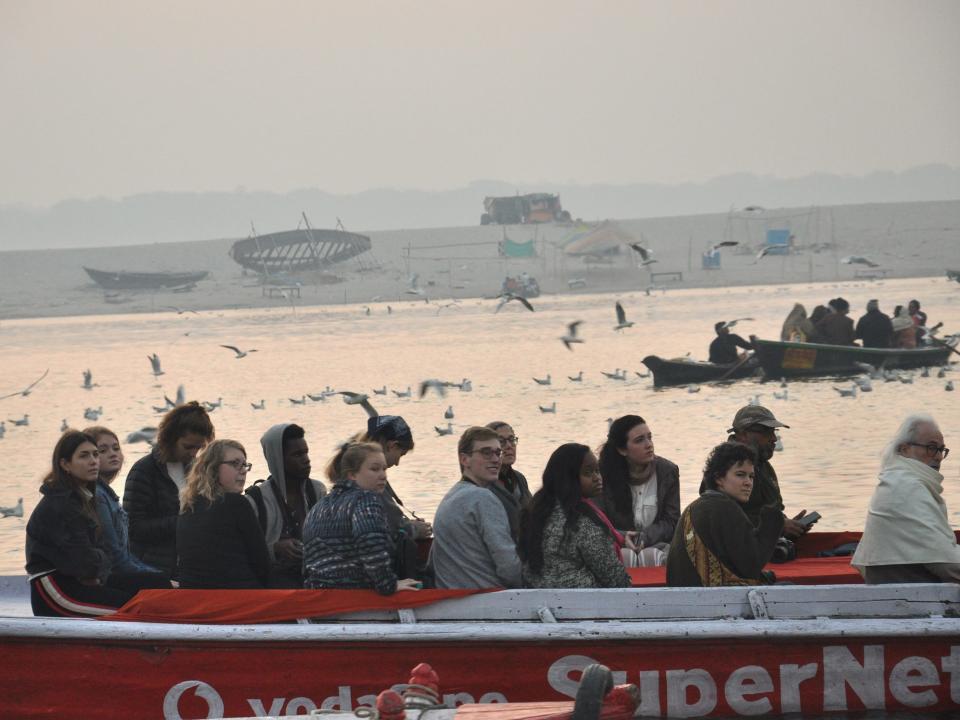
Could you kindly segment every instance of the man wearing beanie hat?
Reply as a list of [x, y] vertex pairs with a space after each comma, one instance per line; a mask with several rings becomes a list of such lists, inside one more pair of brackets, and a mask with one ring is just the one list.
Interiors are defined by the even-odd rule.
[[[784, 506], [776, 473], [769, 461], [773, 454], [776, 441], [776, 428], [789, 428], [789, 426], [779, 421], [769, 409], [758, 405], [748, 405], [737, 411], [731, 427], [729, 440], [742, 443], [754, 449], [757, 454], [757, 462], [754, 468], [754, 483], [749, 500], [741, 507], [755, 527], [759, 525], [762, 507], [777, 507], [782, 513]], [[784, 517], [783, 535], [788, 538], [795, 539], [806, 533], [814, 523], [805, 525], [797, 521], [807, 513], [803, 509], [795, 518]], [[701, 494], [707, 490], [706, 484], [702, 483], [700, 489]]]
[[878, 300], [872, 299], [867, 304], [867, 312], [859, 318], [855, 331], [855, 337], [862, 340], [863, 347], [880, 348], [890, 348], [893, 334], [892, 319], [879, 309]]
[[840, 345], [854, 345], [855, 333], [853, 321], [847, 316], [849, 312], [849, 303], [844, 299], [839, 297], [828, 302], [830, 312], [817, 323], [817, 331], [820, 336], [820, 342], [827, 344]]

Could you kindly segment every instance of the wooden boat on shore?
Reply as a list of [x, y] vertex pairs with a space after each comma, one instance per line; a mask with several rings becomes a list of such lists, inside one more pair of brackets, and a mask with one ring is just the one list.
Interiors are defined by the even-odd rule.
[[721, 364], [685, 359], [667, 359], [654, 355], [648, 355], [641, 361], [653, 373], [654, 387], [661, 387], [740, 379], [749, 377], [756, 373], [759, 366], [756, 360], [752, 358], [743, 363]]
[[[443, 704], [563, 701], [576, 696], [582, 671], [594, 662], [610, 667], [616, 684], [633, 683], [640, 689], [640, 715], [653, 717], [728, 716], [883, 710], [894, 712], [960, 712], [960, 584], [866, 586], [861, 584], [793, 585], [699, 589], [654, 587], [594, 590], [419, 591], [383, 597], [371, 591], [256, 590], [252, 591], [155, 590], [142, 592], [117, 614], [96, 620], [31, 617], [25, 577], [0, 577], [0, 690], [6, 717], [180, 718], [296, 714], [318, 709], [347, 711], [372, 703], [377, 692], [406, 675], [413, 662], [428, 662], [441, 677]], [[857, 534], [810, 533], [797, 546], [811, 562], [848, 559], [809, 557]], [[50, 678], [68, 678], [67, 685], [52, 686]]]
[[208, 276], [209, 271], [183, 272], [145, 272], [107, 271], [95, 269], [83, 266], [84, 270], [95, 283], [108, 290], [147, 290], [170, 289], [191, 287]]
[[752, 335], [750, 339], [760, 365], [766, 377], [770, 379], [860, 374], [864, 372], [863, 363], [883, 370], [906, 369], [945, 364], [956, 346], [958, 338], [954, 337], [935, 345], [911, 349], [866, 348], [859, 346], [845, 346], [800, 342], [788, 342], [764, 340]]

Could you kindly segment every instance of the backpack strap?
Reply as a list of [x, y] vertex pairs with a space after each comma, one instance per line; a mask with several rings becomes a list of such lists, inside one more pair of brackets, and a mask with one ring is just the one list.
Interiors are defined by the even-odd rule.
[[264, 481], [258, 480], [244, 492], [253, 499], [257, 508], [258, 519], [262, 532], [266, 533], [267, 513], [265, 503], [263, 497], [261, 485]]

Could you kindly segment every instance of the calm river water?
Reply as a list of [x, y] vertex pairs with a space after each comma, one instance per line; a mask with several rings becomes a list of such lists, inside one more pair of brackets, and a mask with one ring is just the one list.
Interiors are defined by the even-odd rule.
[[[183, 383], [189, 399], [223, 402], [213, 415], [218, 437], [237, 439], [248, 448], [252, 480], [267, 475], [258, 438], [273, 423], [289, 421], [305, 426], [317, 478], [336, 444], [366, 425], [364, 410], [335, 398], [295, 406], [289, 399], [331, 388], [367, 392], [381, 413], [403, 414], [415, 432], [416, 447], [389, 476], [406, 504], [428, 520], [457, 474], [456, 439], [466, 426], [502, 419], [511, 423], [520, 439], [518, 465], [535, 487], [548, 455], [561, 443], [575, 441], [595, 446], [604, 440], [608, 418], [635, 412], [649, 420], [658, 453], [680, 465], [682, 504], [695, 498], [708, 449], [723, 439], [735, 411], [755, 396], [792, 428], [781, 431], [785, 451], [774, 456], [788, 512], [818, 509], [823, 530], [860, 529], [875, 480], [879, 453], [906, 413], [926, 409], [939, 419], [948, 446], [960, 447], [960, 392], [944, 392], [945, 380], [917, 376], [912, 384], [874, 382], [874, 392], [844, 399], [833, 388], [850, 384], [828, 380], [791, 383], [787, 401], [773, 398], [777, 385], [743, 381], [690, 394], [685, 387], [654, 391], [651, 380], [638, 377], [644, 355], [706, 357], [714, 321], [750, 316], [736, 328], [743, 335], [779, 338], [780, 324], [796, 300], [811, 308], [841, 294], [850, 302], [856, 319], [870, 298], [878, 298], [885, 312], [917, 296], [933, 322], [942, 321], [946, 330], [960, 331], [960, 286], [941, 277], [859, 283], [752, 287], [538, 298], [532, 314], [513, 304], [495, 315], [493, 300], [470, 300], [437, 310], [441, 302], [393, 303], [391, 315], [384, 303], [332, 307], [85, 317], [4, 321], [0, 327], [0, 396], [26, 386], [49, 367], [49, 376], [29, 395], [0, 400], [0, 419], [6, 419], [6, 434], [0, 441], [0, 507], [24, 498], [25, 518], [0, 518], [0, 573], [23, 572], [24, 528], [63, 421], [82, 428], [84, 408], [104, 408], [100, 422], [124, 436], [132, 430], [158, 423], [154, 410]], [[417, 384], [424, 378], [471, 379], [473, 391], [416, 399]], [[945, 461], [946, 499], [955, 525], [960, 517], [960, 451]], [[585, 343], [568, 352], [559, 339], [573, 320], [581, 320]], [[635, 327], [615, 333], [614, 302], [620, 299]], [[448, 405], [454, 407], [453, 436], [439, 436], [435, 431]], [[221, 343], [259, 350], [239, 361]], [[147, 356], [158, 352], [165, 374], [154, 379]], [[147, 450], [141, 445], [125, 445], [127, 467]], [[608, 380], [600, 372], [626, 368], [627, 381]], [[94, 390], [82, 390], [82, 370], [93, 372]], [[9, 420], [29, 414], [29, 426], [15, 428]], [[398, 398], [393, 392], [411, 386], [413, 398]], [[553, 384], [541, 387], [532, 380], [550, 374]], [[539, 410], [556, 402], [555, 415]], [[581, 384], [566, 379], [584, 371]], [[387, 396], [371, 392], [386, 385]], [[250, 408], [263, 399], [265, 410]]]

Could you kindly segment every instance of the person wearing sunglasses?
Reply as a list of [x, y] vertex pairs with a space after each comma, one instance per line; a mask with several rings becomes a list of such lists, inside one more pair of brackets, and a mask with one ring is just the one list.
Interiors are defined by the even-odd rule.
[[943, 476], [941, 466], [951, 452], [944, 444], [943, 435], [932, 415], [918, 412], [907, 417], [883, 452], [878, 484], [870, 501], [863, 534], [851, 563], [861, 573], [868, 584], [932, 582], [960, 582], [960, 553], [943, 496]]
[[503, 504], [508, 516], [511, 534], [516, 541], [518, 537], [519, 520], [522, 509], [529, 504], [532, 496], [525, 476], [515, 469], [519, 439], [510, 425], [502, 421], [494, 421], [485, 426], [497, 432], [502, 450], [500, 469], [498, 479], [489, 487]]
[[437, 508], [433, 524], [434, 540], [431, 547], [429, 564], [433, 569], [437, 588], [464, 588], [519, 587], [521, 582], [521, 566], [505, 508], [490, 489], [499, 476], [502, 452], [499, 435], [491, 428], [474, 426], [467, 429], [458, 441], [458, 455], [461, 477], [447, 493]]
[[179, 578], [181, 587], [191, 589], [254, 589], [267, 587], [270, 566], [270, 557], [264, 536], [252, 506], [242, 494], [248, 472], [251, 468], [243, 445], [233, 440], [215, 440], [208, 445], [195, 460], [181, 495], [176, 538], [179, 557]]

